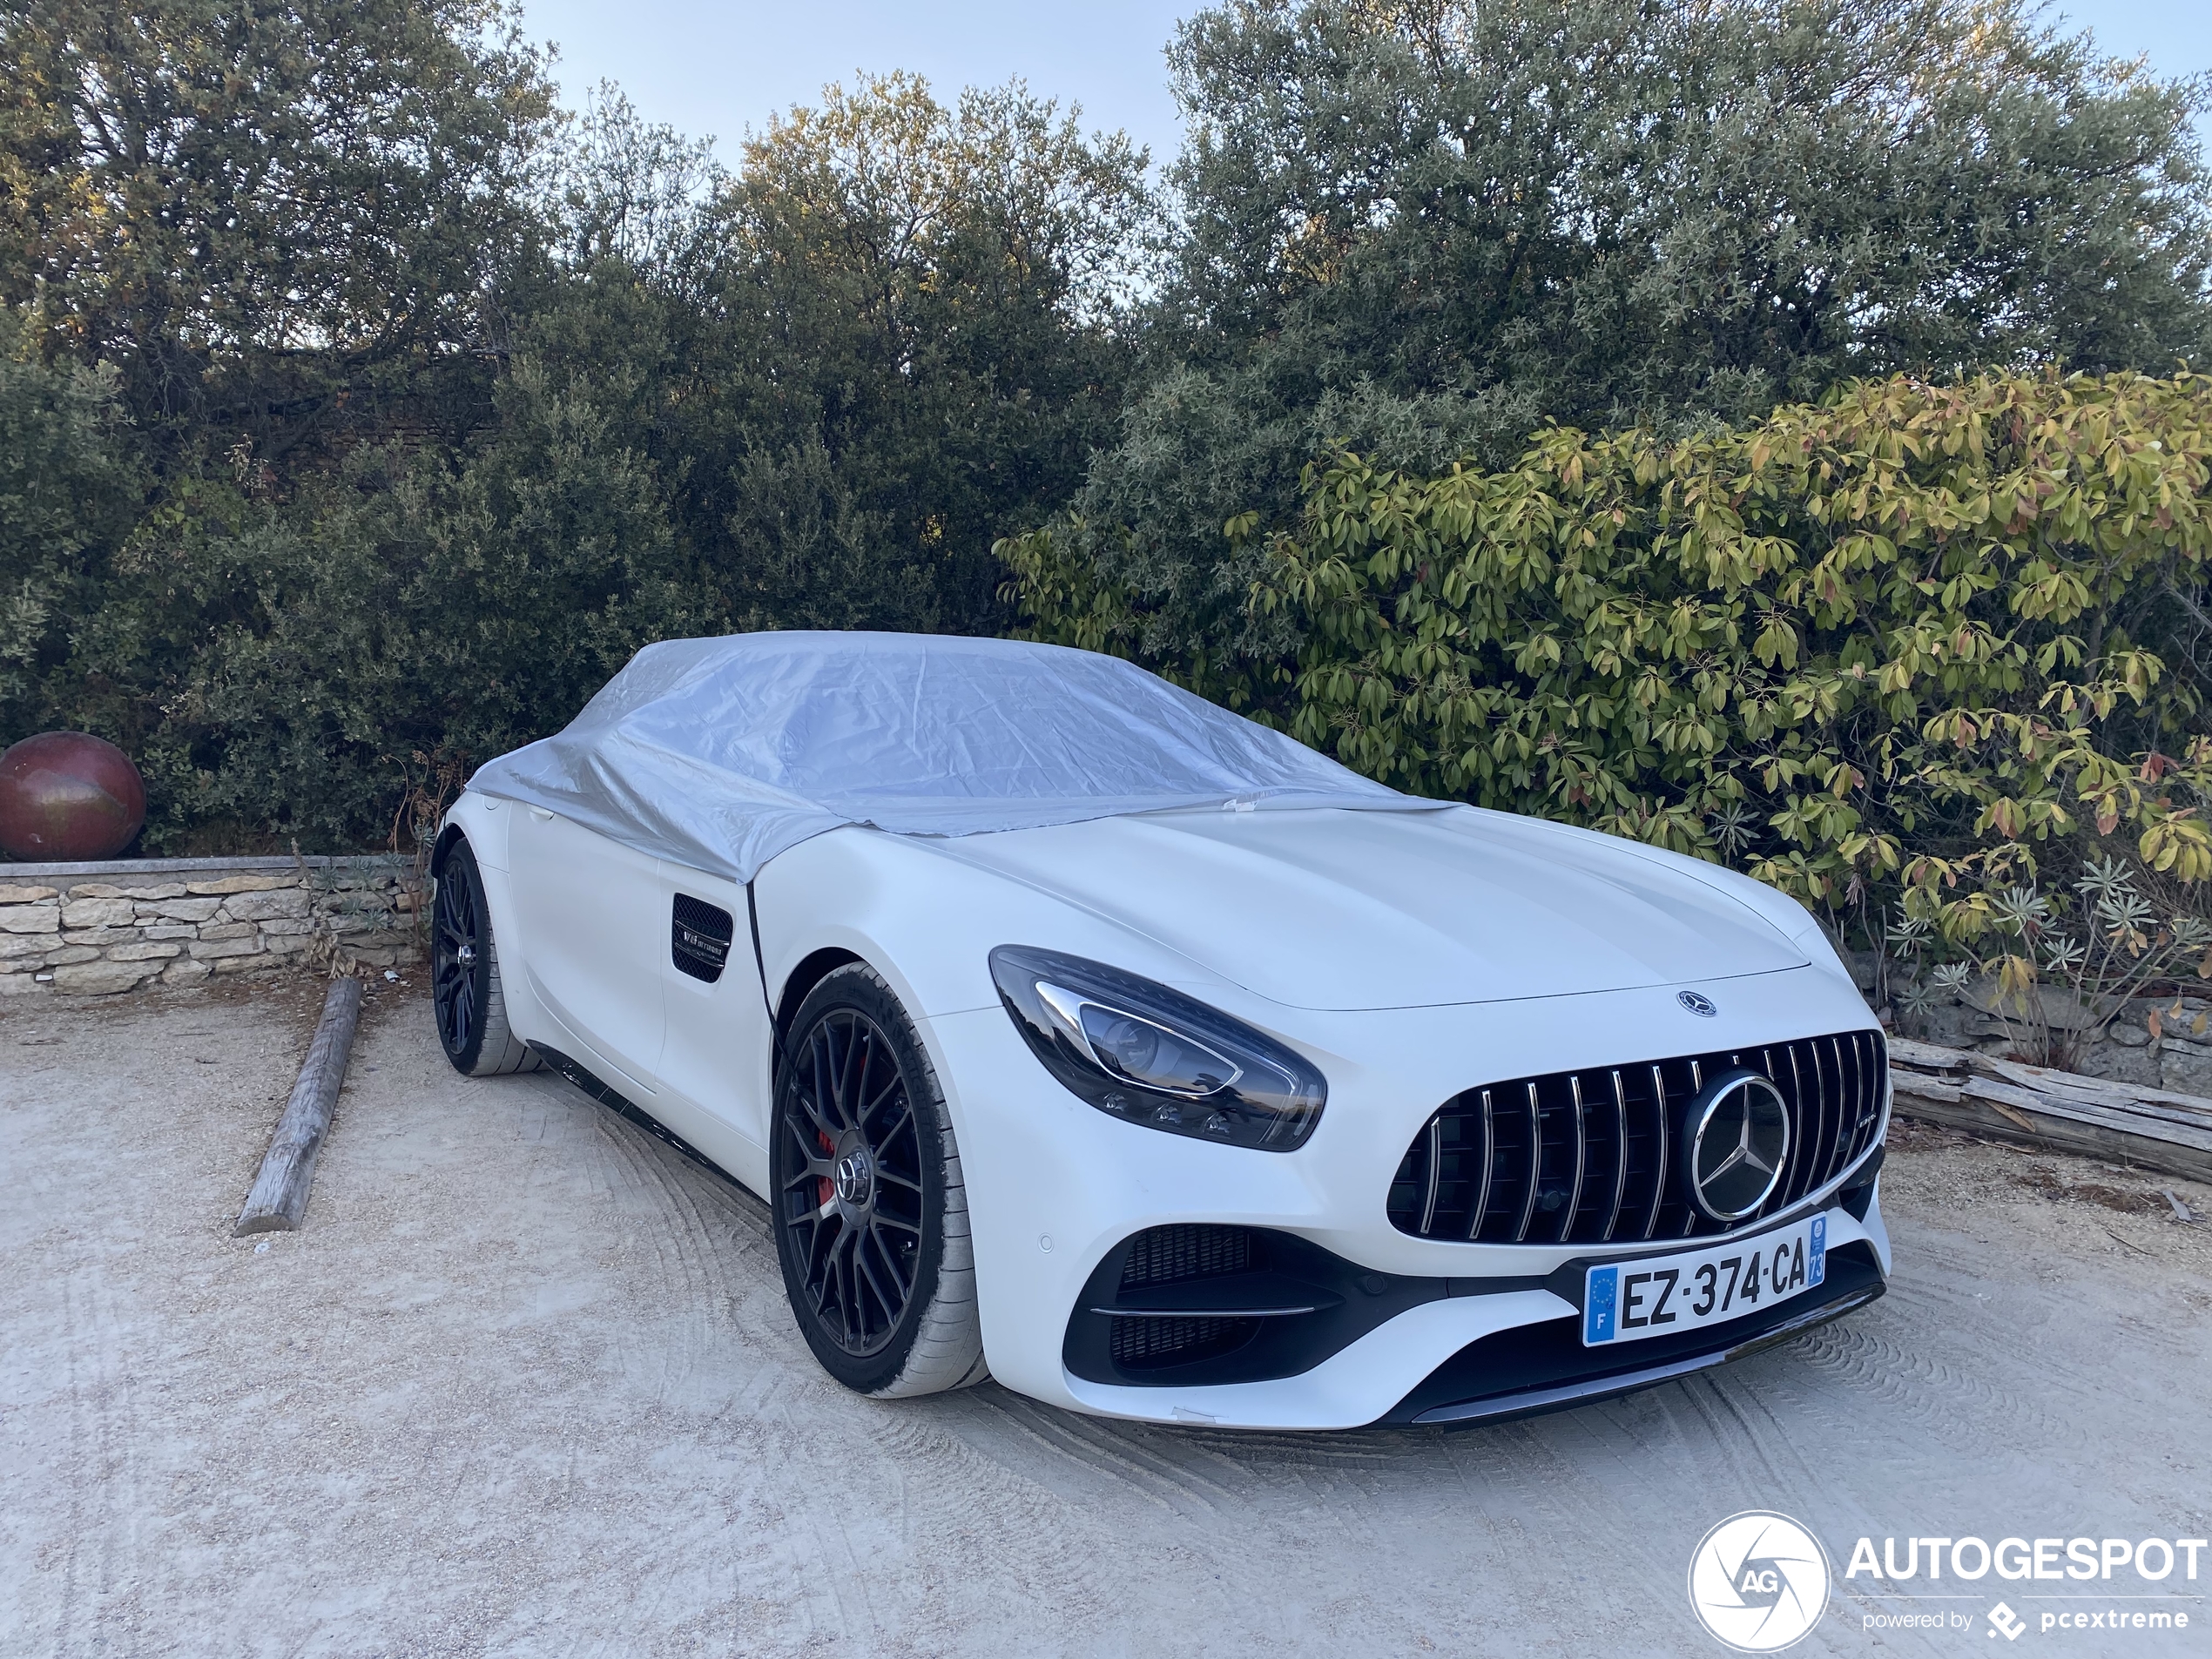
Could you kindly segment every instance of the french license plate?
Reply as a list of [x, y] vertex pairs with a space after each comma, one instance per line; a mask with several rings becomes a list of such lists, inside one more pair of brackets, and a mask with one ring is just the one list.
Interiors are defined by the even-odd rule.
[[1799, 1295], [1824, 1282], [1825, 1260], [1825, 1216], [1817, 1214], [1788, 1227], [1747, 1239], [1666, 1256], [1591, 1267], [1586, 1272], [1582, 1340], [1585, 1346], [1595, 1346], [1669, 1335], [1740, 1318]]

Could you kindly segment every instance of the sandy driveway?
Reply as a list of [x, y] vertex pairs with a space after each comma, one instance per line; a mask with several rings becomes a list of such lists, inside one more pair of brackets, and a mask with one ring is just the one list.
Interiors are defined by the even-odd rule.
[[[1901, 1267], [1889, 1298], [1844, 1323], [1717, 1374], [1561, 1416], [1454, 1434], [1414, 1429], [1307, 1438], [1126, 1426], [1061, 1414], [991, 1386], [921, 1402], [878, 1404], [842, 1393], [815, 1369], [788, 1316], [760, 1208], [551, 1078], [463, 1082], [443, 1065], [421, 1004], [376, 998], [302, 1233], [239, 1242], [227, 1231], [304, 1046], [312, 990], [226, 1003], [194, 999], [0, 1012], [0, 1653], [11, 1656], [425, 1654], [1074, 1655], [1720, 1654], [1687, 1610], [1683, 1575], [1696, 1540], [1734, 1510], [1770, 1507], [1808, 1523], [1842, 1565], [1859, 1534], [2208, 1535], [2212, 1521], [2212, 1227], [2175, 1224], [2142, 1180], [1925, 1135], [1896, 1150], [1885, 1186]], [[1978, 1622], [1959, 1635], [1868, 1634], [1865, 1579], [1849, 1583], [1801, 1652], [1993, 1652], [1979, 1621], [1998, 1588], [1953, 1603]], [[2017, 1651], [2202, 1652], [2212, 1647], [2212, 1605], [2198, 1602], [2186, 1637], [2026, 1641]]]

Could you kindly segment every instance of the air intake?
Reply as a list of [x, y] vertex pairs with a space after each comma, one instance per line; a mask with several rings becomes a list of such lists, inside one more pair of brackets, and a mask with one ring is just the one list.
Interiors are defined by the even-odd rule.
[[724, 971], [735, 932], [732, 913], [679, 892], [674, 896], [671, 925], [671, 955], [674, 967], [689, 976], [711, 983], [717, 981]]

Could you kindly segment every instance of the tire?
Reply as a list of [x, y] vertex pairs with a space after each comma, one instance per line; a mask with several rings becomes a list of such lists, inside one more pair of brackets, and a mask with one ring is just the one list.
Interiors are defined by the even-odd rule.
[[432, 931], [433, 1002], [438, 1034], [449, 1062], [465, 1076], [489, 1076], [537, 1070], [539, 1059], [512, 1031], [504, 1007], [501, 974], [481, 870], [465, 838], [454, 842], [438, 873]]
[[789, 1299], [802, 1333], [823, 1369], [850, 1389], [880, 1399], [921, 1395], [971, 1386], [987, 1378], [976, 1299], [973, 1253], [959, 1152], [941, 1091], [912, 1023], [886, 983], [867, 966], [853, 962], [833, 970], [804, 999], [779, 1059], [772, 1159], [775, 1239]]

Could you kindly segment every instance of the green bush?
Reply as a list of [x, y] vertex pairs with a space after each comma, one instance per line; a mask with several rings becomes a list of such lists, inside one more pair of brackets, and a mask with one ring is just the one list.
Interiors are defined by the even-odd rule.
[[[1228, 543], [1261, 549], [1266, 570], [1248, 597], [1256, 616], [1286, 615], [1303, 643], [1291, 657], [1158, 664], [1204, 692], [1251, 709], [1366, 774], [1412, 791], [1572, 821], [1742, 867], [1878, 939], [1889, 908], [1928, 919], [1960, 944], [1988, 931], [2004, 888], [2040, 877], [2052, 888], [2096, 858], [2123, 850], [2151, 881], [2188, 887], [2212, 875], [2212, 756], [2201, 675], [2168, 669], [2194, 651], [2212, 527], [2212, 381], [1986, 376], [1945, 387], [1900, 378], [1851, 384], [1820, 406], [1786, 406], [1755, 426], [1665, 441], [1642, 428], [1598, 436], [1549, 427], [1510, 470], [1407, 476], [1344, 453], [1307, 469], [1297, 519], [1264, 530], [1252, 514], [1229, 522]], [[1143, 608], [1047, 530], [1001, 544], [1032, 636], [1129, 653], [1146, 634]]]

